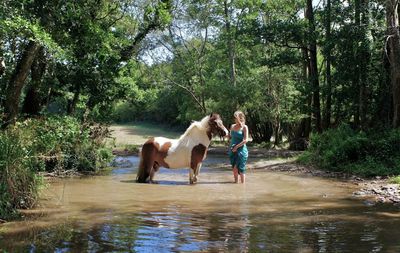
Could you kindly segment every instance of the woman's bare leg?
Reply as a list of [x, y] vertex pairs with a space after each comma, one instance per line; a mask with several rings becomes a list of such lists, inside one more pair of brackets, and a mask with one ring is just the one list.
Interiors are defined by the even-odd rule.
[[243, 183], [244, 185], [245, 181], [245, 174], [243, 173], [240, 174], [241, 183]]
[[234, 182], [237, 183], [238, 183], [238, 170], [236, 166], [233, 168]]

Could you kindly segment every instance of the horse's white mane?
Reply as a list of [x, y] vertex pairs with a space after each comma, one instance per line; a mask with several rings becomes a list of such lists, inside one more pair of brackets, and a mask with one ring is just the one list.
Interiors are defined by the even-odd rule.
[[184, 133], [184, 134], [181, 135], [179, 139], [181, 140], [190, 134], [190, 132], [195, 128], [199, 128], [197, 129], [207, 131], [209, 128], [209, 124], [208, 124], [210, 117], [211, 116], [206, 116], [200, 121], [195, 121], [191, 123], [191, 124]]

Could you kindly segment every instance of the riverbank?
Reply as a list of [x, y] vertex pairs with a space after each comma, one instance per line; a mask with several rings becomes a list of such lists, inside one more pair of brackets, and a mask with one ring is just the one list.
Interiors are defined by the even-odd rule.
[[[361, 178], [355, 175], [339, 172], [324, 171], [310, 166], [306, 166], [296, 162], [295, 155], [294, 158], [290, 159], [286, 162], [279, 162], [270, 164], [264, 161], [255, 163], [252, 167], [252, 169], [262, 169], [275, 172], [279, 171], [280, 172], [310, 176], [328, 178], [334, 178], [358, 186], [358, 191], [353, 192], [353, 196], [364, 199], [366, 204], [371, 205], [379, 203], [391, 203], [400, 206], [400, 185], [392, 183], [389, 177]], [[281, 154], [281, 157], [289, 157], [294, 153], [281, 151], [271, 151], [270, 154]], [[262, 153], [268, 153], [266, 150]], [[261, 154], [255, 154], [256, 157]]]

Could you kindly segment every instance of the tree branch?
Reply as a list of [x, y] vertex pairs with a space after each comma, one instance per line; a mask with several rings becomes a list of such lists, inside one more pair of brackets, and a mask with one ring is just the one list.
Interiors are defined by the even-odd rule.
[[[203, 112], [205, 113], [206, 112], [206, 108], [205, 108], [197, 97], [195, 93], [187, 87], [178, 83], [171, 79], [166, 76], [164, 77], [173, 84], [183, 89], [190, 94], [195, 101]], [[188, 81], [189, 83], [191, 82], [189, 81]]]

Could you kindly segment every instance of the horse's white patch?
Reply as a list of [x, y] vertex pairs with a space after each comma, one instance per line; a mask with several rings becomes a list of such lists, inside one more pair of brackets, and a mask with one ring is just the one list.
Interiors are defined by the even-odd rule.
[[207, 134], [208, 126], [208, 121], [209, 117], [205, 117], [202, 121], [198, 122], [194, 122], [179, 139], [169, 139], [161, 137], [155, 138], [155, 141], [159, 143], [161, 147], [163, 143], [167, 142], [171, 142], [172, 144], [168, 151], [168, 154], [164, 161], [169, 165], [170, 168], [185, 168], [190, 167], [191, 159], [191, 154], [194, 147], [200, 144], [204, 145], [207, 149], [210, 144], [209, 138]]
[[171, 139], [163, 137], [155, 137], [154, 140], [154, 142], [160, 145], [161, 148], [165, 143], [170, 142], [176, 141], [173, 139]]
[[223, 129], [225, 133], [225, 136], [229, 135], [229, 132], [224, 125], [223, 126], [222, 120], [216, 120], [215, 122], [217, 123], [219, 127]]

